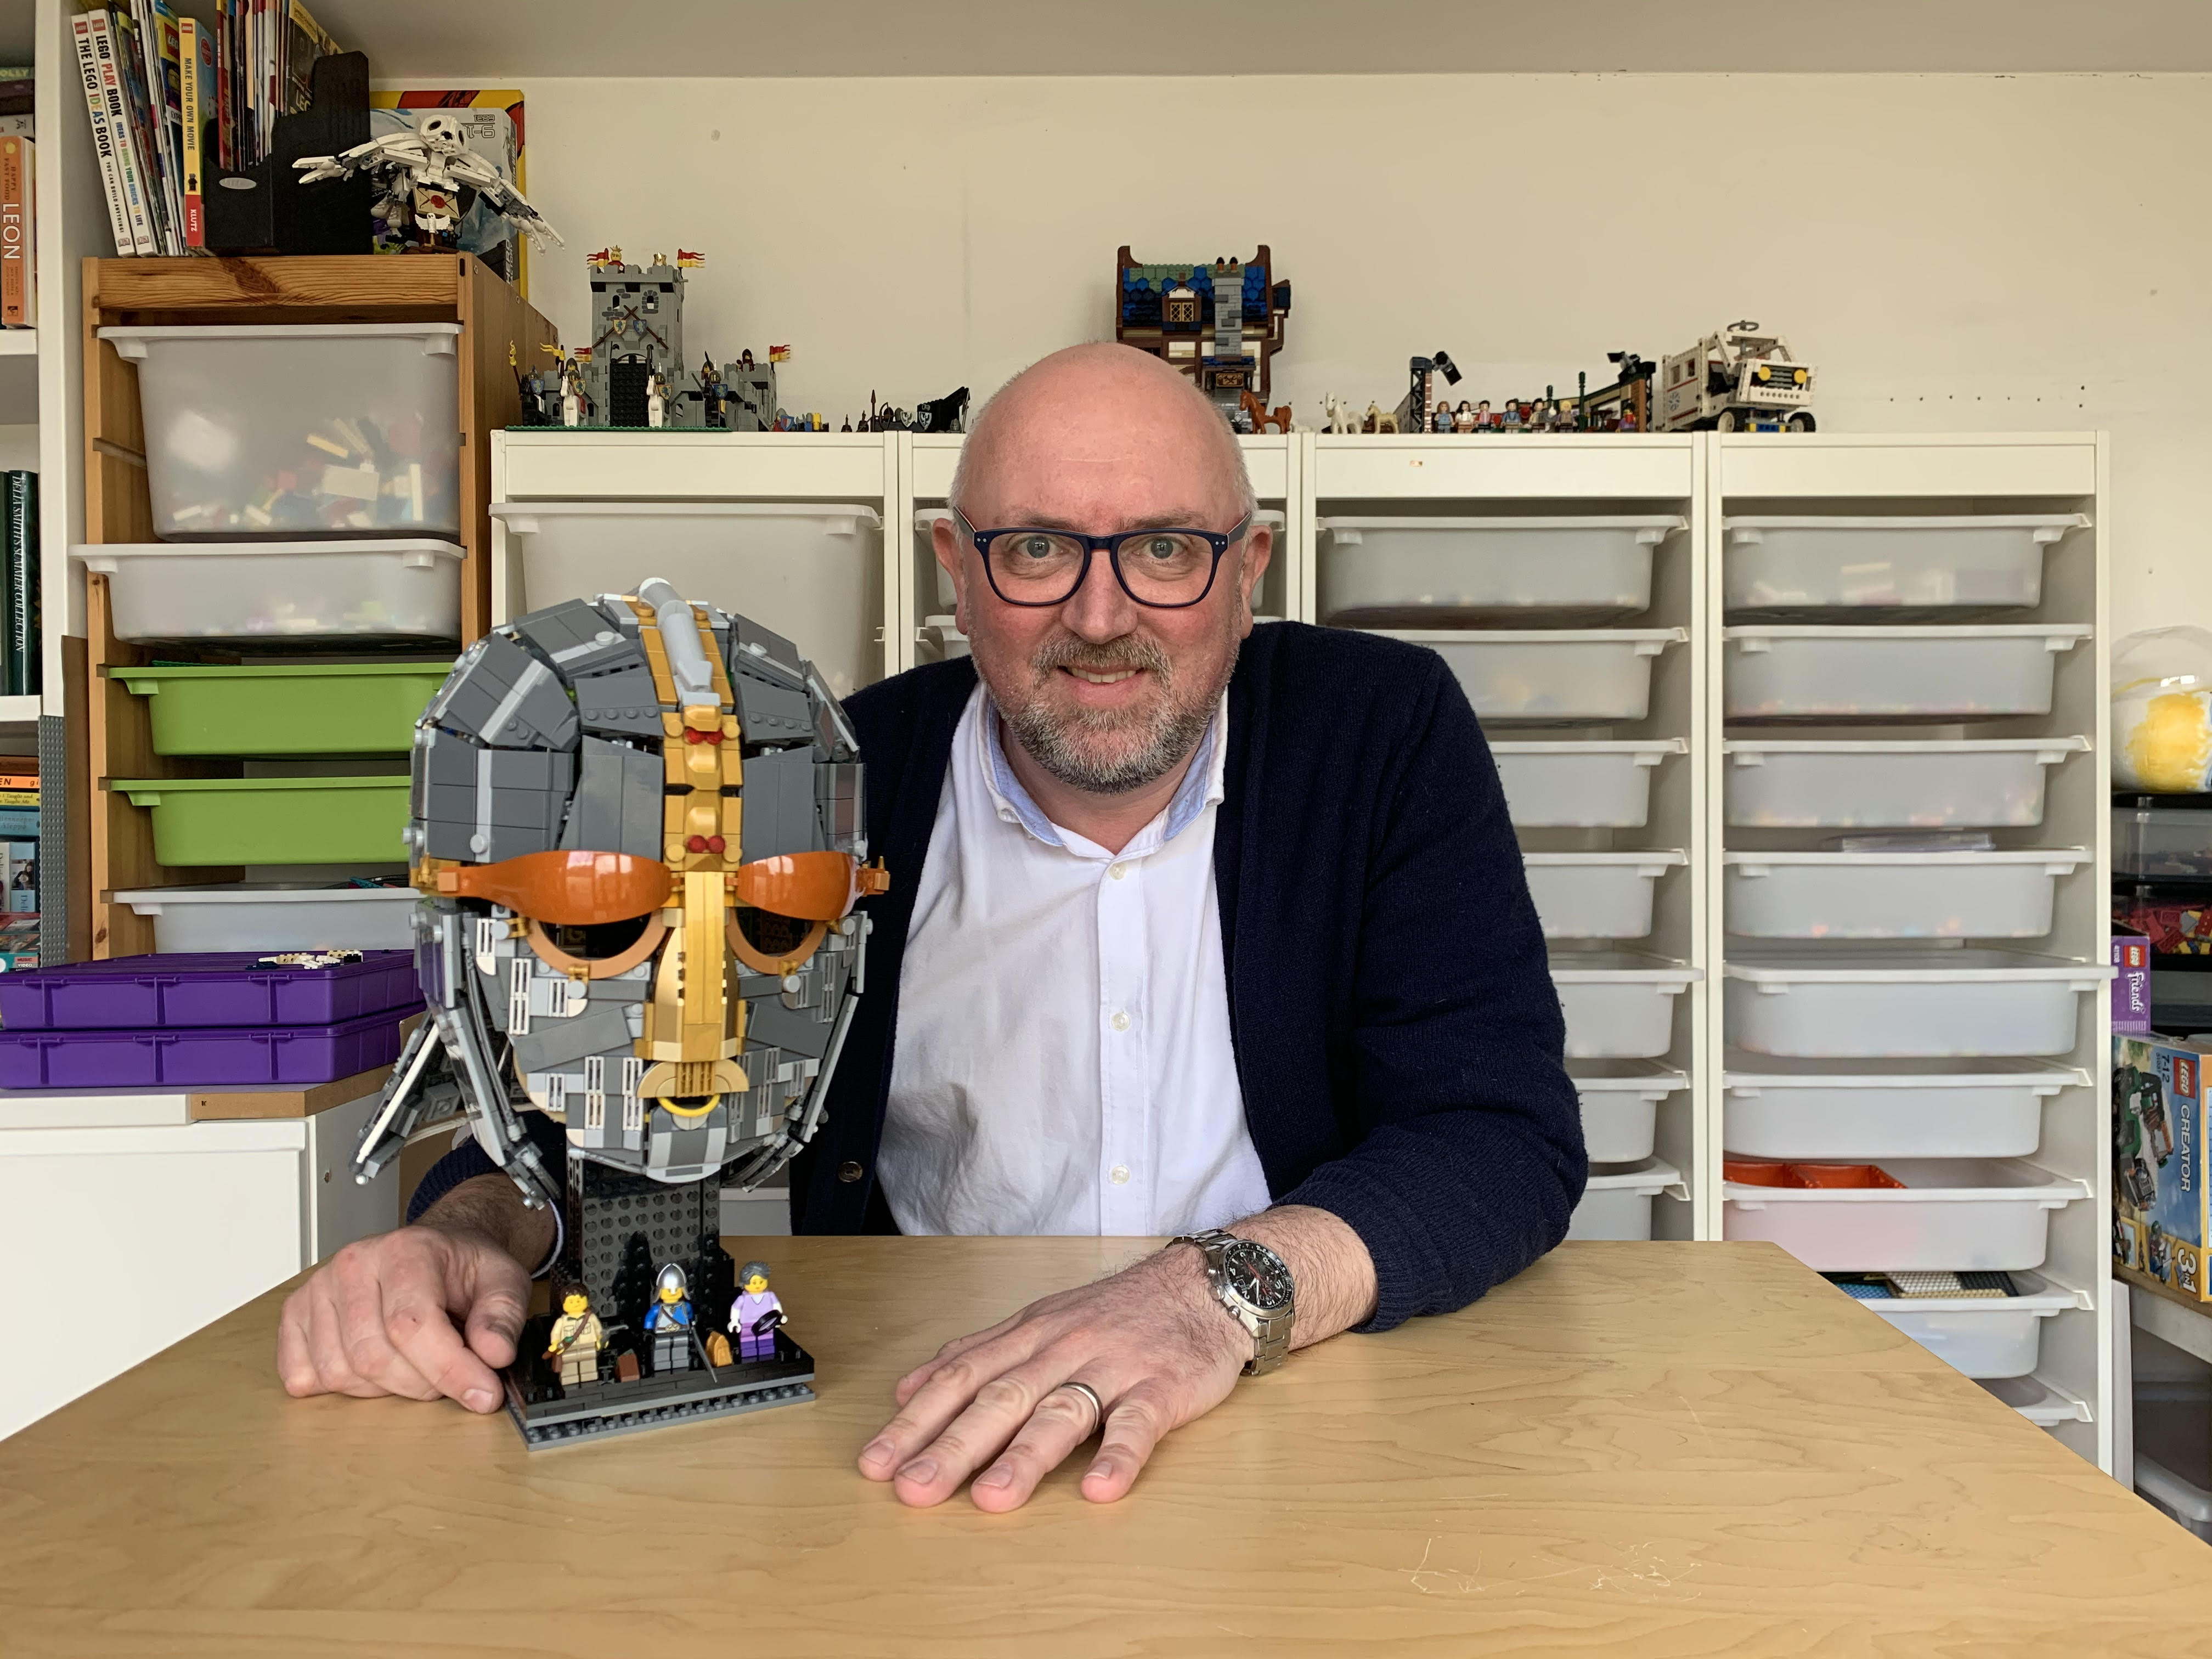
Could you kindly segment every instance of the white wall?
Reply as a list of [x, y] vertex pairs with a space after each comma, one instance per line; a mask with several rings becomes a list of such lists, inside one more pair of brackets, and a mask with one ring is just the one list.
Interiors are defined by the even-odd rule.
[[534, 268], [533, 296], [573, 343], [587, 319], [582, 254], [612, 240], [635, 258], [682, 246], [707, 252], [685, 321], [693, 356], [790, 342], [784, 404], [841, 417], [875, 391], [906, 406], [966, 382], [980, 395], [1026, 362], [1066, 343], [1110, 337], [1114, 250], [1126, 240], [1141, 260], [1209, 258], [1268, 242], [1297, 293], [1276, 392], [1315, 422], [1324, 391], [1392, 404], [1409, 355], [1444, 347], [1467, 371], [1470, 395], [1498, 397], [1603, 374], [1605, 350], [1626, 346], [1656, 356], [1742, 315], [1781, 329], [1823, 376], [1819, 414], [1830, 429], [2109, 429], [2112, 434], [2116, 629], [2187, 618], [2212, 624], [2212, 561], [2202, 557], [2197, 483], [2211, 423], [2204, 379], [2212, 358], [2212, 230], [2201, 207], [2201, 168], [2212, 152], [2212, 77], [1881, 76], [526, 81], [530, 193], [569, 240]]

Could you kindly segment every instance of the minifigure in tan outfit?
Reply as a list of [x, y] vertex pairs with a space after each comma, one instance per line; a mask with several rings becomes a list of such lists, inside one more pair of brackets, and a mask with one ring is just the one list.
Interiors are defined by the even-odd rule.
[[587, 1294], [580, 1288], [571, 1288], [563, 1300], [563, 1313], [551, 1326], [545, 1358], [559, 1361], [561, 1382], [564, 1389], [599, 1381], [599, 1353], [606, 1342], [603, 1324], [591, 1308]]

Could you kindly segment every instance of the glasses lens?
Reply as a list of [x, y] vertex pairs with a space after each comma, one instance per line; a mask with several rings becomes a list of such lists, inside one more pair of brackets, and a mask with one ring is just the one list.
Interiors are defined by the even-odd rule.
[[1119, 556], [1121, 572], [1132, 593], [1143, 602], [1172, 605], [1188, 602], [1207, 586], [1213, 563], [1212, 546], [1202, 537], [1187, 532], [1159, 532], [1139, 534], [1121, 544]]
[[1073, 592], [1084, 566], [1084, 544], [1072, 538], [1031, 530], [1000, 534], [991, 540], [988, 555], [991, 576], [1000, 593], [1013, 603], [1055, 604]]

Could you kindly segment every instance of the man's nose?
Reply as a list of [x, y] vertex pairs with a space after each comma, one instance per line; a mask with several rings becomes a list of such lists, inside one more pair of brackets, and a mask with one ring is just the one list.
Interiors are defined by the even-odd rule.
[[1109, 554], [1103, 549], [1095, 551], [1079, 586], [1060, 607], [1060, 622], [1072, 634], [1096, 643], [1124, 636], [1136, 626], [1139, 610], [1118, 581]]

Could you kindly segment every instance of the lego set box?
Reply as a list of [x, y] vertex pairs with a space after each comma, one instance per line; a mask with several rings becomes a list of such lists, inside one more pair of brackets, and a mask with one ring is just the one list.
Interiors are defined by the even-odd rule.
[[2207, 1287], [2206, 1130], [2205, 1063], [2212, 1055], [2212, 1043], [2154, 1036], [2116, 1036], [2113, 1040], [2112, 1101], [2114, 1209], [2112, 1243], [2115, 1271], [2138, 1279], [2151, 1279], [2193, 1300], [2212, 1299]]

